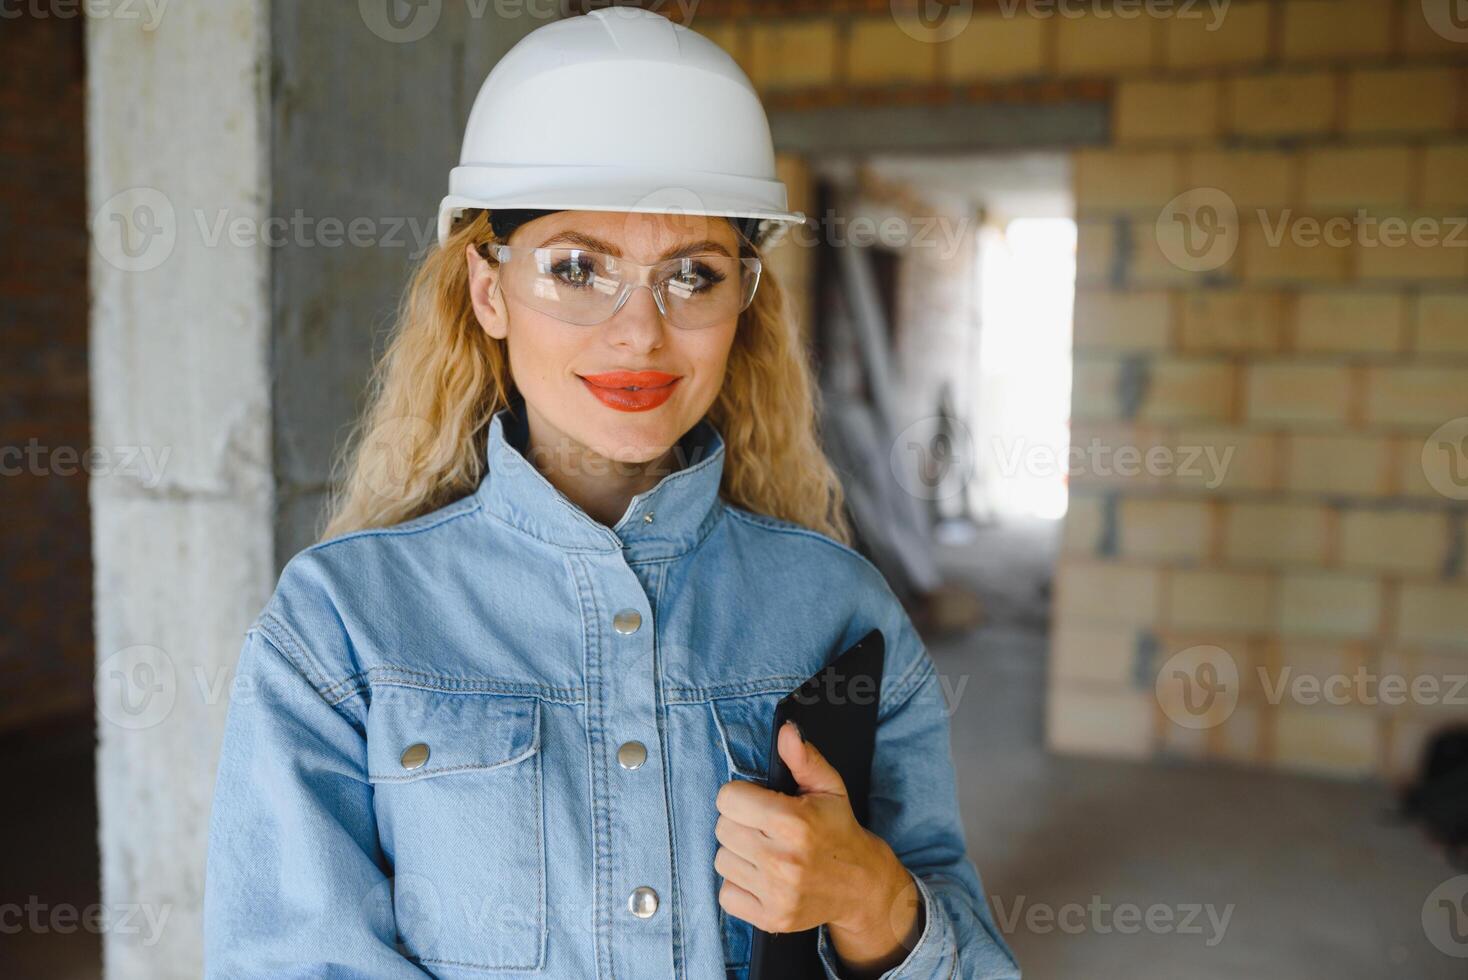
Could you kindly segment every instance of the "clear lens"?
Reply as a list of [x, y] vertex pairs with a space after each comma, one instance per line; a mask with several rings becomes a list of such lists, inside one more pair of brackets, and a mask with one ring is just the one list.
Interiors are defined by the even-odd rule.
[[501, 280], [511, 296], [535, 310], [573, 324], [592, 325], [608, 319], [619, 310], [634, 289], [649, 286], [663, 315], [675, 326], [685, 329], [703, 328], [737, 315], [749, 306], [757, 287], [761, 268], [760, 260], [711, 254], [670, 259], [647, 267], [602, 253], [573, 248], [555, 247], [528, 249], [500, 245], [495, 251], [501, 262]]

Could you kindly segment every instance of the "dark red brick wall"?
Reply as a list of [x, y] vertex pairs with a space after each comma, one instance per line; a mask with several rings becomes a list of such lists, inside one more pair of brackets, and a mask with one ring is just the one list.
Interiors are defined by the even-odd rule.
[[78, 463], [89, 443], [87, 343], [87, 226], [85, 192], [84, 66], [83, 19], [25, 15], [0, 22], [0, 233], [4, 240], [0, 262], [0, 730], [89, 709], [93, 658], [90, 541], [87, 477]]

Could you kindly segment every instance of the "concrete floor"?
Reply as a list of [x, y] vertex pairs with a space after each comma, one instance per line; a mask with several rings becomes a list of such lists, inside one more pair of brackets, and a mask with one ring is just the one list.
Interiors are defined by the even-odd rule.
[[[1392, 794], [1384, 787], [1179, 763], [1143, 764], [1049, 755], [1042, 746], [1047, 586], [1058, 537], [1054, 522], [1027, 521], [981, 531], [974, 544], [944, 547], [942, 561], [955, 580], [970, 584], [987, 602], [988, 620], [972, 634], [928, 644], [937, 666], [953, 686], [970, 675], [953, 717], [953, 743], [970, 850], [994, 907], [1022, 913], [1005, 929], [1027, 978], [1235, 980], [1239, 978], [1464, 978], [1468, 962], [1441, 953], [1425, 938], [1423, 906], [1433, 888], [1457, 874], [1413, 828], [1394, 821]], [[1091, 914], [1092, 903], [1172, 906], [1178, 924], [1187, 906], [1234, 907], [1222, 934], [1200, 913], [1197, 932], [1161, 930], [1121, 934], [1109, 914]], [[1028, 928], [1024, 914], [1034, 906], [1057, 909], [1072, 903], [1088, 910], [1066, 916], [1067, 929], [1041, 918]]]

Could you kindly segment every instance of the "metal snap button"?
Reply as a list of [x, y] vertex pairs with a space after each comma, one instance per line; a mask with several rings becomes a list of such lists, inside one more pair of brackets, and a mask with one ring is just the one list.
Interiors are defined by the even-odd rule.
[[654, 519], [654, 512], [648, 512], [643, 516], [643, 521], [645, 524], [649, 524], [653, 523]]
[[405, 749], [401, 757], [401, 764], [405, 770], [414, 770], [420, 768], [428, 761], [430, 754], [430, 747], [424, 743], [414, 743]]
[[634, 740], [623, 743], [618, 749], [617, 754], [618, 761], [622, 768], [633, 771], [643, 765], [647, 757], [647, 750], [643, 743]]
[[651, 917], [657, 910], [659, 902], [658, 896], [654, 889], [646, 886], [639, 886], [633, 890], [629, 896], [628, 903], [629, 910], [636, 916], [645, 919]]
[[625, 609], [615, 614], [613, 621], [614, 629], [621, 634], [630, 634], [635, 632], [639, 629], [641, 622], [640, 613], [634, 609]]

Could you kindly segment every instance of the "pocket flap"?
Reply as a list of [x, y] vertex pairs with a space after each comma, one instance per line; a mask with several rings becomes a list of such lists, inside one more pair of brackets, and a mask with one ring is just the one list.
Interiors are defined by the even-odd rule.
[[768, 694], [717, 699], [711, 702], [715, 720], [729, 765], [731, 776], [763, 783], [767, 782], [768, 774], [770, 743], [774, 711], [781, 695]]
[[465, 694], [386, 686], [376, 689], [367, 715], [368, 775], [370, 782], [404, 782], [457, 772], [491, 769], [520, 762], [539, 750], [539, 702], [537, 698], [505, 695]]

